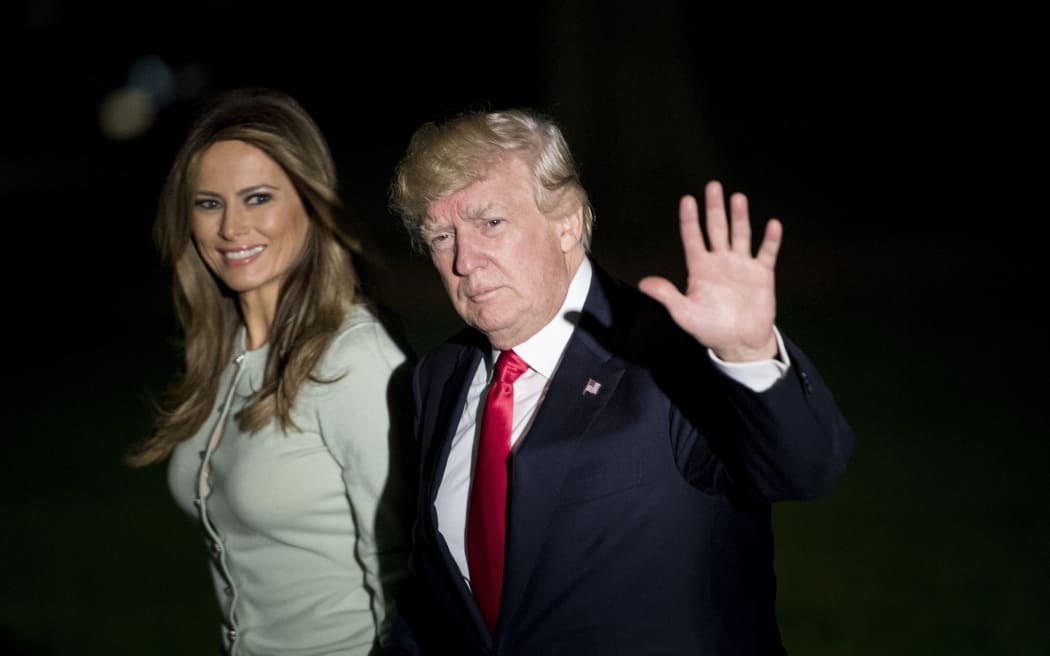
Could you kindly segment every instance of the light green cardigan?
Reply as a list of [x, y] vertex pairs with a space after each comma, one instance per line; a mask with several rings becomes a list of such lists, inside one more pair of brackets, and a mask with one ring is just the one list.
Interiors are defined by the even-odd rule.
[[[176, 502], [203, 525], [215, 588], [224, 619], [222, 639], [228, 654], [364, 655], [371, 651], [393, 601], [392, 594], [406, 572], [412, 502], [405, 482], [413, 472], [400, 471], [391, 455], [391, 441], [410, 439], [392, 431], [388, 393], [410, 394], [407, 385], [393, 388], [394, 371], [408, 366], [406, 357], [371, 313], [360, 306], [352, 311], [317, 369], [322, 380], [342, 375], [337, 382], [326, 384], [307, 383], [300, 393], [292, 416], [301, 432], [282, 433], [273, 422], [258, 434], [240, 432], [235, 417], [247, 398], [262, 382], [268, 347], [244, 353], [244, 329], [238, 335], [237, 357], [223, 370], [215, 412], [195, 436], [179, 445], [169, 462], [168, 481]], [[408, 417], [396, 425], [410, 427]]]

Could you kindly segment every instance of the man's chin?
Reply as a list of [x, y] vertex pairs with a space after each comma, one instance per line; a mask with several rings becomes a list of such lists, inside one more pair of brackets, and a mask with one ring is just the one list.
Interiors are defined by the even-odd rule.
[[515, 344], [512, 340], [515, 332], [510, 324], [503, 322], [494, 321], [489, 317], [479, 317], [474, 321], [466, 322], [485, 335], [493, 347], [499, 349], [509, 348]]

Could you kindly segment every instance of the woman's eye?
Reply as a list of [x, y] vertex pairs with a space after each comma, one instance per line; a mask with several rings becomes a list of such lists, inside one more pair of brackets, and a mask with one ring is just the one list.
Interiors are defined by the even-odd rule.
[[194, 203], [194, 207], [206, 210], [216, 209], [219, 205], [218, 201], [211, 199], [206, 198], [204, 199], [197, 199]]
[[259, 205], [268, 202], [272, 199], [272, 195], [268, 193], [256, 193], [247, 197], [246, 202], [250, 205]]

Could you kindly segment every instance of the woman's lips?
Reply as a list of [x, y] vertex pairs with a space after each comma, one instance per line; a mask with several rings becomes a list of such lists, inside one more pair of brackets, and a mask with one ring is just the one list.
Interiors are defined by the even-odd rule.
[[256, 246], [233, 250], [224, 250], [220, 251], [223, 258], [226, 263], [231, 265], [238, 266], [246, 264], [252, 261], [265, 249], [265, 245], [258, 245]]

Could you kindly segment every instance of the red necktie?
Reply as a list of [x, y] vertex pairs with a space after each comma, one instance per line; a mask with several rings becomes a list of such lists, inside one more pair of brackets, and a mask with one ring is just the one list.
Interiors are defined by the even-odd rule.
[[494, 632], [499, 612], [504, 562], [508, 472], [513, 416], [514, 382], [529, 366], [511, 350], [504, 350], [496, 363], [495, 380], [489, 392], [482, 420], [481, 436], [468, 508], [467, 529], [467, 556], [472, 588], [489, 628]]

